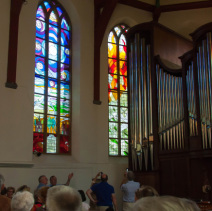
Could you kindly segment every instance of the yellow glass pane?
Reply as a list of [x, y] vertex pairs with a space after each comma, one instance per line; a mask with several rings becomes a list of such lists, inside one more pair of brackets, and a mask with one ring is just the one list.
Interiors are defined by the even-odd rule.
[[113, 58], [117, 58], [117, 48], [116, 44], [114, 44], [108, 43], [108, 57]]
[[124, 75], [127, 76], [127, 62], [125, 61], [121, 61], [119, 62], [120, 68], [120, 75]]
[[119, 46], [119, 58], [123, 60], [127, 60], [127, 47], [125, 46]]
[[108, 59], [108, 72], [110, 73], [117, 74], [117, 60], [113, 59]]
[[120, 90], [125, 91], [127, 91], [127, 77], [121, 76], [120, 77]]

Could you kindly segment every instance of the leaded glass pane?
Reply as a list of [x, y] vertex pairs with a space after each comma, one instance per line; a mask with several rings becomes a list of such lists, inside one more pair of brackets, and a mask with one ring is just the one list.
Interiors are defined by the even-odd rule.
[[57, 61], [58, 59], [58, 45], [57, 45], [53, 43], [49, 43], [49, 59], [51, 59]]
[[60, 120], [60, 134], [67, 135], [69, 135], [69, 126], [70, 128], [69, 118], [67, 118], [61, 117]]
[[108, 93], [108, 97], [109, 105], [118, 105], [118, 95], [117, 91], [113, 91], [109, 90]]
[[61, 64], [61, 80], [68, 82], [70, 81], [70, 80], [69, 65], [63, 64]]
[[69, 117], [69, 112], [70, 108], [69, 110], [70, 106], [70, 101], [66, 99], [60, 99], [60, 116], [64, 116]]
[[68, 83], [62, 83], [61, 81], [61, 87], [60, 94], [61, 98], [68, 99], [70, 98], [70, 90], [69, 92], [70, 88], [70, 87]]
[[108, 59], [108, 69], [109, 73], [116, 74], [117, 74], [117, 60], [115, 59]]
[[49, 18], [49, 23], [57, 26], [58, 25], [57, 21], [58, 23], [57, 17], [54, 11], [52, 11]]
[[65, 18], [63, 18], [61, 24], [61, 28], [68, 30], [70, 30], [70, 27]]
[[45, 39], [45, 31], [46, 27], [45, 22], [38, 20], [36, 20], [36, 37], [38, 37], [42, 39]]
[[56, 98], [57, 94], [57, 81], [55, 80], [49, 80], [48, 83], [48, 95], [55, 96]]
[[37, 10], [36, 17], [36, 18], [44, 21], [45, 19], [45, 17], [42, 6], [39, 6]]
[[48, 114], [47, 119], [47, 133], [52, 133], [56, 134], [56, 118], [57, 120], [56, 116], [49, 116]]
[[119, 44], [122, 45], [126, 45], [126, 39], [124, 35], [122, 34], [119, 40]]
[[49, 25], [49, 41], [56, 43], [58, 42], [58, 28], [52, 25]]
[[118, 123], [115, 123], [109, 122], [109, 137], [112, 138], [118, 138]]
[[44, 89], [45, 89], [44, 85], [45, 83], [43, 78], [39, 77], [35, 77], [34, 90], [34, 92], [40, 94], [44, 94]]
[[116, 39], [114, 33], [111, 31], [108, 37], [108, 42], [111, 43], [116, 43]]
[[63, 12], [60, 7], [57, 7], [57, 11], [59, 15], [59, 18], [63, 13]]
[[50, 134], [47, 138], [47, 153], [56, 153], [56, 137], [54, 135]]
[[44, 58], [40, 57], [37, 57], [36, 55], [35, 60], [35, 74], [42, 75], [44, 76], [45, 74], [45, 65]]
[[127, 93], [121, 93], [120, 100], [120, 106], [124, 106], [127, 107], [128, 105], [128, 97]]
[[120, 27], [116, 26], [118, 27], [114, 27], [115, 33], [116, 31], [117, 36], [120, 36], [118, 35], [122, 32], [121, 31]]
[[128, 108], [121, 107], [120, 110], [121, 122], [129, 123], [128, 122]]
[[128, 138], [128, 124], [122, 124], [121, 122], [121, 138]]
[[43, 132], [44, 128], [44, 116], [45, 115], [41, 114], [34, 113], [33, 127], [33, 131], [36, 132]]
[[69, 153], [69, 137], [67, 136], [62, 136], [61, 134], [60, 139], [60, 153], [64, 153], [62, 154], [66, 153]]
[[128, 156], [128, 140], [121, 140], [121, 155], [124, 156]]
[[109, 139], [109, 155], [113, 156], [117, 156], [118, 154], [118, 139]]
[[127, 62], [125, 61], [121, 61], [119, 62], [120, 68], [120, 75], [124, 75], [127, 76]]
[[44, 40], [37, 38], [36, 37], [36, 42], [35, 51], [36, 55], [38, 55], [44, 57], [45, 57], [46, 53], [45, 52], [45, 40]]
[[125, 46], [119, 46], [119, 58], [123, 60], [127, 60], [127, 47]]
[[70, 40], [70, 33], [69, 32], [65, 30], [61, 30], [61, 45], [68, 45]]
[[48, 75], [49, 77], [57, 79], [57, 73], [58, 63], [54, 61], [50, 60], [47, 62], [49, 63], [48, 68]]
[[70, 52], [68, 48], [62, 47], [61, 48], [61, 62], [64, 63], [69, 64], [70, 62], [70, 57], [69, 59], [70, 55]]
[[113, 106], [109, 106], [109, 121], [113, 122], [117, 122], [118, 120], [118, 107]]
[[127, 91], [127, 77], [121, 76], [120, 77], [120, 90], [125, 91]]
[[42, 153], [43, 151], [43, 133], [34, 133], [33, 136], [33, 151], [40, 152]]
[[115, 44], [108, 43], [108, 57], [111, 58], [117, 58], [117, 45]]
[[117, 78], [118, 76], [117, 75], [109, 74], [108, 75], [108, 88], [111, 89], [117, 89], [118, 87]]
[[55, 115], [57, 115], [57, 98], [52, 97], [48, 97], [48, 102], [47, 107], [48, 111], [47, 109], [48, 114]]
[[47, 12], [49, 11], [51, 7], [49, 3], [45, 1], [44, 4], [46, 8]]
[[44, 95], [42, 95], [34, 94], [34, 112], [43, 113], [44, 113]]

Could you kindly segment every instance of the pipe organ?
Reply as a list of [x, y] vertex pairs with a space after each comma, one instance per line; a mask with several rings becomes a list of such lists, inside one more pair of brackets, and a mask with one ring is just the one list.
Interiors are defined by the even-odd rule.
[[[192, 41], [187, 40], [169, 29], [155, 22], [148, 22], [133, 27], [127, 32], [128, 56], [129, 109], [129, 168], [134, 171], [142, 184], [152, 185], [162, 194], [167, 194], [185, 197], [199, 197], [201, 194], [201, 188], [205, 181], [210, 181], [209, 177], [205, 175], [212, 175], [211, 165], [212, 159], [212, 67], [212, 22], [201, 27], [191, 34]], [[204, 170], [204, 179], [202, 175], [202, 169]]]

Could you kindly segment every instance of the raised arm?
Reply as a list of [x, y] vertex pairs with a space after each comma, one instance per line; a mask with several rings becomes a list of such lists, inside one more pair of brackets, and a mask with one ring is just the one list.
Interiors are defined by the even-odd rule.
[[64, 184], [68, 186], [69, 186], [71, 178], [73, 177], [73, 173], [72, 173], [68, 175], [68, 178], [66, 183]]
[[92, 181], [91, 186], [92, 186], [96, 183], [97, 177], [101, 176], [101, 172], [99, 172]]
[[127, 172], [125, 172], [124, 175], [123, 179], [120, 185], [120, 187], [127, 182]]

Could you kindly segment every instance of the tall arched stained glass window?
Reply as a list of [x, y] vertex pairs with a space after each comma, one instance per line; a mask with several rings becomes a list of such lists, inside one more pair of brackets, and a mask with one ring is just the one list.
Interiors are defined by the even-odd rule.
[[71, 29], [70, 21], [63, 7], [55, 0], [43, 0], [38, 6], [36, 17], [36, 35], [35, 58], [35, 70], [34, 93], [34, 102], [33, 147], [33, 151], [54, 154], [66, 154], [70, 153], [71, 121], [70, 113], [71, 99], [70, 95], [71, 81]]
[[118, 25], [113, 28], [109, 34], [108, 39], [108, 91], [109, 113], [109, 156], [128, 156], [128, 99], [127, 76], [127, 49], [125, 33], [127, 32], [128, 28], [126, 25]]

